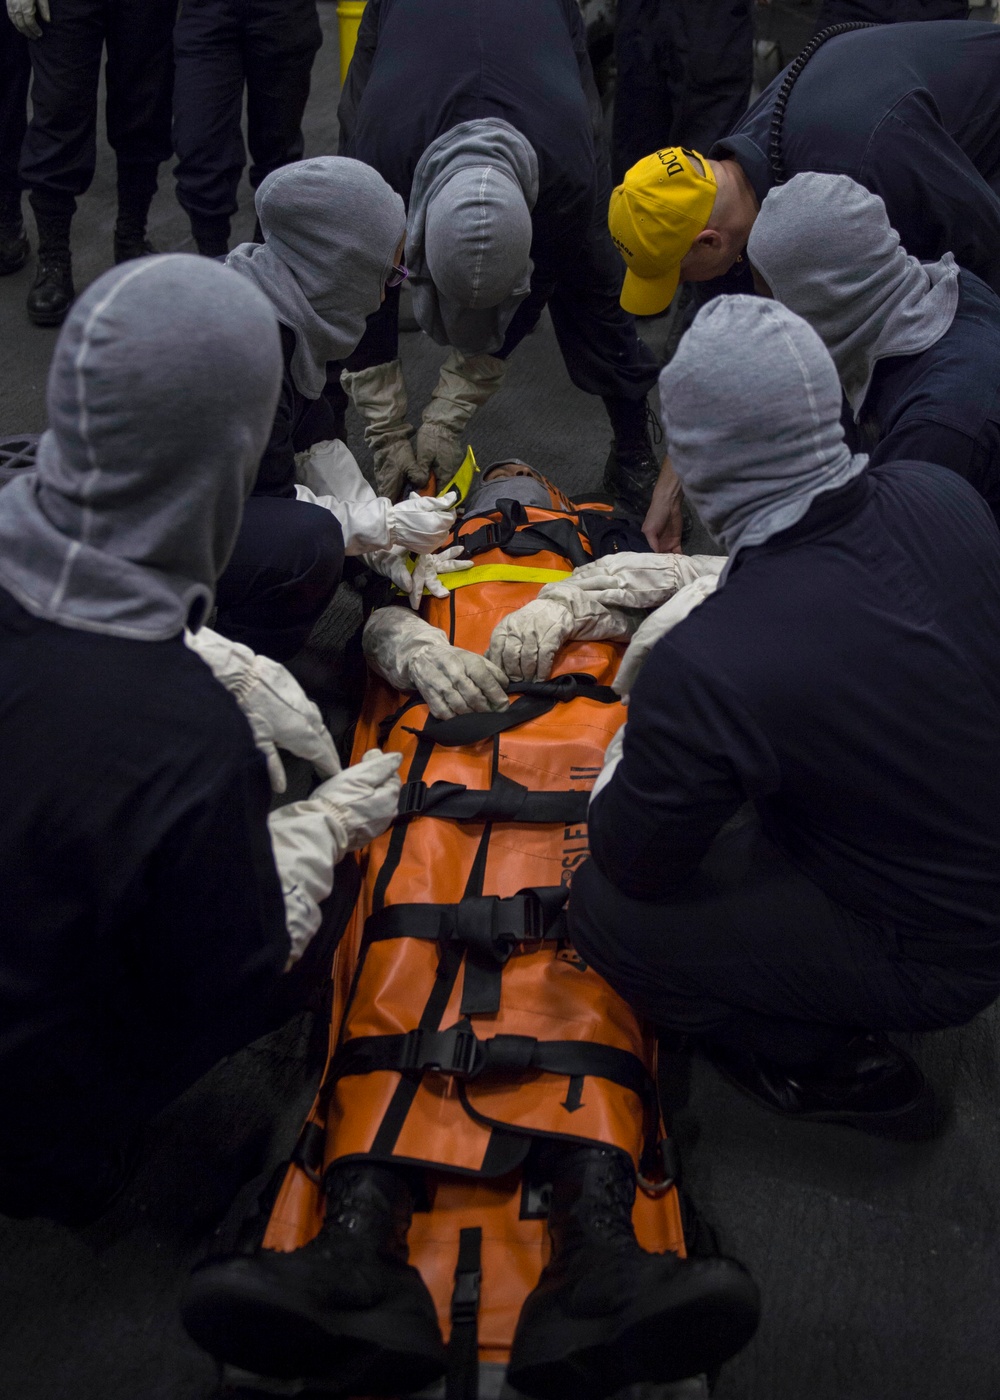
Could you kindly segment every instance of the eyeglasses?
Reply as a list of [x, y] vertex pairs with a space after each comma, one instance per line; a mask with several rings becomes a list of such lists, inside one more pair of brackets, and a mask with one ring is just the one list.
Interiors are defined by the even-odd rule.
[[390, 275], [386, 278], [385, 287], [388, 289], [400, 286], [407, 278], [409, 274], [408, 268], [403, 264], [397, 265], [393, 264]]

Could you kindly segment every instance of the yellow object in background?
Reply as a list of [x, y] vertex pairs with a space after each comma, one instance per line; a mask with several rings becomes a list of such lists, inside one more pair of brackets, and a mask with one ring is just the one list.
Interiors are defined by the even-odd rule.
[[338, 0], [337, 9], [339, 32], [340, 62], [340, 81], [343, 88], [351, 58], [355, 50], [360, 22], [365, 6], [365, 0]]

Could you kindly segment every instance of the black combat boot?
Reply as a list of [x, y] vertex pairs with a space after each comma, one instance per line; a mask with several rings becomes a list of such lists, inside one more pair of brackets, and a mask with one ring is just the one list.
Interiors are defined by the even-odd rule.
[[26, 263], [30, 252], [30, 248], [22, 216], [20, 191], [5, 191], [0, 193], [0, 276], [12, 274], [20, 270]]
[[727, 1257], [686, 1259], [672, 1253], [650, 1254], [638, 1245], [631, 1222], [637, 1179], [627, 1156], [607, 1147], [547, 1148], [542, 1173], [552, 1172], [553, 1191], [548, 1224], [553, 1251], [540, 1280], [523, 1305], [512, 1347], [508, 1376], [511, 1386], [536, 1400], [595, 1400], [639, 1382], [666, 1383], [711, 1372], [745, 1345], [756, 1330], [759, 1312], [759, 1291], [743, 1266]]
[[348, 1395], [398, 1395], [423, 1388], [445, 1372], [445, 1352], [433, 1300], [417, 1270], [408, 1264], [407, 1235], [412, 1215], [412, 1198], [405, 1175], [397, 1169], [347, 1162], [328, 1171], [326, 1219], [314, 1241], [287, 1254], [263, 1249], [254, 1255], [207, 1262], [195, 1272], [183, 1305], [183, 1319], [192, 1338], [217, 1358], [263, 1376], [319, 1379]]
[[54, 327], [62, 324], [75, 298], [70, 247], [70, 232], [72, 213], [44, 213], [34, 209], [38, 235], [38, 250], [36, 279], [27, 297], [27, 310], [29, 318], [34, 324], [43, 327]]
[[146, 233], [149, 210], [154, 192], [142, 187], [136, 189], [118, 184], [118, 209], [113, 242], [114, 261], [116, 265], [142, 257], [155, 254], [157, 250], [148, 240]]
[[614, 497], [615, 513], [638, 525], [644, 520], [660, 470], [660, 464], [650, 438], [650, 426], [657, 440], [662, 440], [662, 431], [649, 409], [645, 399], [635, 400], [604, 398], [604, 402], [615, 435], [604, 471], [603, 489]]
[[231, 229], [231, 222], [229, 216], [213, 217], [204, 217], [191, 215], [191, 226], [198, 253], [204, 256], [213, 258], [224, 257], [228, 254]]

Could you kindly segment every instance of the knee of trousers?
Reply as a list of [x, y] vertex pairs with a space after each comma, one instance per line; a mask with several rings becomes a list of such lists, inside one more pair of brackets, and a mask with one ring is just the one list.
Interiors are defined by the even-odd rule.
[[337, 587], [343, 572], [344, 558], [344, 540], [340, 523], [330, 511], [307, 502], [296, 502], [294, 511], [286, 513], [288, 519], [284, 523], [284, 546], [285, 564], [290, 580], [298, 582], [311, 593], [331, 591]]

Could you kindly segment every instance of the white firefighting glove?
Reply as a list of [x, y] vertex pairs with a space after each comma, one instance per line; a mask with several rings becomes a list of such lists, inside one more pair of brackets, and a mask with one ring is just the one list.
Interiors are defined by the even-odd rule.
[[430, 553], [447, 539], [455, 523], [458, 493], [453, 491], [443, 496], [422, 497], [414, 493], [391, 507], [391, 533], [390, 546], [401, 545], [417, 554]]
[[588, 806], [598, 794], [610, 781], [623, 755], [623, 746], [626, 726], [624, 723], [616, 732], [609, 743], [605, 753], [604, 763], [591, 791]]
[[406, 484], [421, 487], [426, 484], [429, 472], [418, 467], [411, 441], [413, 430], [407, 419], [407, 393], [400, 362], [396, 360], [355, 372], [343, 371], [341, 383], [365, 423], [365, 440], [373, 454], [376, 485], [379, 495], [396, 500]]
[[404, 609], [389, 607], [373, 612], [363, 634], [363, 650], [371, 668], [397, 689], [418, 691], [436, 719], [447, 719], [459, 714], [505, 709], [508, 703], [503, 672], [479, 654], [453, 646], [442, 631]]
[[320, 906], [332, 891], [334, 866], [350, 851], [362, 848], [387, 828], [397, 812], [401, 785], [397, 771], [403, 755], [371, 750], [356, 764], [319, 785], [308, 799], [273, 810], [268, 819], [272, 848], [285, 903], [286, 926], [291, 946], [287, 967], [297, 962], [321, 924]]
[[682, 588], [644, 620], [635, 633], [626, 651], [612, 686], [626, 702], [644, 662], [657, 642], [670, 631], [713, 592], [718, 584], [718, 574], [705, 574]]
[[[703, 576], [719, 576], [727, 561], [726, 556], [638, 553], [619, 553], [600, 558], [575, 569], [567, 581], [606, 605], [648, 611], [659, 606], [684, 586]], [[562, 584], [544, 585], [539, 594], [540, 599], [548, 596], [551, 590], [562, 588]]]
[[546, 586], [539, 597], [499, 621], [494, 629], [486, 656], [502, 669], [510, 680], [545, 680], [549, 678], [554, 660], [561, 646], [568, 640], [608, 640], [629, 638], [640, 622], [639, 615], [608, 607], [582, 590], [574, 588], [572, 578]]
[[415, 611], [419, 609], [425, 589], [436, 598], [448, 598], [448, 589], [439, 582], [439, 574], [465, 571], [473, 567], [474, 561], [459, 559], [464, 547], [458, 545], [437, 553], [418, 555], [412, 574], [405, 563], [410, 553], [402, 546], [366, 555], [363, 560], [369, 568], [389, 579], [408, 596], [411, 608]]
[[296, 498], [331, 511], [341, 525], [347, 555], [355, 555], [402, 546], [416, 553], [431, 552], [448, 537], [456, 519], [457, 492], [438, 497], [420, 497], [414, 493], [406, 500], [394, 505], [386, 498], [375, 494], [346, 446], [338, 441], [323, 441], [296, 456]]
[[342, 530], [346, 555], [353, 556], [388, 547], [392, 543], [391, 530], [392, 506], [388, 499], [378, 496], [364, 477], [346, 445], [338, 440], [319, 442], [295, 457], [296, 473], [296, 498], [328, 510], [337, 518]]
[[506, 362], [488, 354], [465, 355], [453, 349], [445, 359], [429, 404], [424, 410], [416, 441], [416, 463], [426, 479], [432, 469], [441, 485], [451, 479], [464, 459], [466, 449], [464, 430], [475, 411], [489, 400], [501, 386], [506, 372]]
[[318, 773], [325, 777], [339, 774], [341, 766], [332, 738], [326, 728], [319, 710], [284, 666], [203, 626], [197, 633], [184, 632], [187, 646], [199, 655], [222, 685], [233, 695], [250, 725], [256, 747], [264, 754], [273, 791], [280, 794], [287, 786], [285, 771], [278, 751], [279, 747], [311, 762]]
[[49, 0], [7, 0], [6, 6], [9, 17], [15, 28], [28, 39], [40, 39], [43, 32], [37, 20], [50, 21], [50, 13]]

